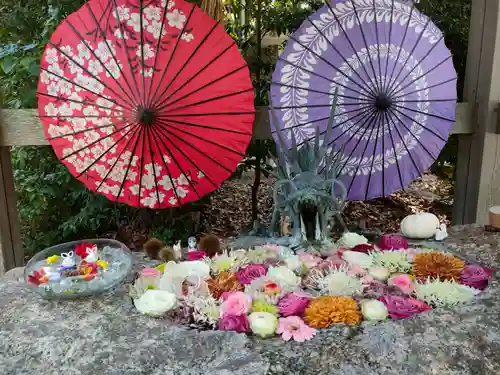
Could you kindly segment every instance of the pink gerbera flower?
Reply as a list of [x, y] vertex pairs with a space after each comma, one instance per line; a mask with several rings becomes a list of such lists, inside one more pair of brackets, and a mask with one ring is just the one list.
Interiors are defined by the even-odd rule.
[[278, 322], [278, 326], [276, 332], [277, 334], [281, 334], [283, 340], [288, 341], [292, 339], [298, 342], [302, 342], [310, 340], [314, 337], [316, 333], [316, 329], [307, 326], [301, 318], [297, 316], [290, 316], [292, 317], [280, 318]]

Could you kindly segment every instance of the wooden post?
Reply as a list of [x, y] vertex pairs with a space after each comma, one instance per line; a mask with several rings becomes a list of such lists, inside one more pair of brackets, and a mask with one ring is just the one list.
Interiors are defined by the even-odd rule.
[[[0, 245], [0, 275], [11, 269], [19, 266], [23, 266], [24, 260], [24, 255], [20, 232], [20, 225], [18, 214], [11, 159], [10, 147], [6, 146], [0, 146]], [[3, 129], [3, 121], [0, 112], [0, 130]]]
[[487, 223], [489, 207], [500, 204], [500, 137], [498, 130], [498, 105], [500, 98], [500, 0], [473, 0], [465, 87], [464, 92], [464, 101], [468, 101], [470, 118], [474, 131], [473, 135], [460, 135], [459, 140], [459, 148], [456, 179], [456, 188], [453, 215], [454, 224]]

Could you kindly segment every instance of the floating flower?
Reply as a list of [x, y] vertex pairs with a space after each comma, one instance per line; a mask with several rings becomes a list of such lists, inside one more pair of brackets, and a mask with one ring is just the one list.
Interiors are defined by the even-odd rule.
[[365, 320], [372, 321], [379, 321], [386, 320], [388, 316], [388, 310], [385, 304], [378, 300], [365, 300], [360, 303], [361, 307], [361, 311]]
[[334, 256], [330, 256], [324, 260], [319, 264], [318, 263], [318, 268], [322, 269], [335, 268], [339, 268], [347, 266], [347, 262], [337, 255], [332, 255]]
[[[104, 270], [108, 270], [109, 268], [109, 263], [105, 260], [101, 260], [103, 259], [96, 261], [97, 266], [103, 269]], [[161, 271], [159, 271], [156, 267], [155, 269], [160, 272], [161, 275]]]
[[425, 301], [427, 304], [439, 307], [444, 306], [454, 306], [470, 302], [480, 291], [477, 289], [472, 288], [466, 285], [459, 284], [453, 280], [446, 280], [442, 281], [438, 279], [433, 279], [428, 278], [426, 282], [418, 282], [415, 286], [416, 296], [421, 300]]
[[408, 295], [412, 293], [415, 290], [412, 280], [409, 275], [401, 274], [403, 275], [398, 275], [391, 277], [388, 281], [388, 285], [391, 286], [395, 287], [402, 291], [404, 293]]
[[362, 315], [355, 300], [351, 298], [344, 297], [322, 296], [311, 301], [304, 314], [304, 321], [310, 326], [314, 328], [327, 328], [337, 323], [343, 323], [349, 325], [358, 325], [362, 319]]
[[380, 281], [385, 281], [389, 278], [390, 274], [389, 270], [387, 268], [383, 267], [370, 267], [368, 270], [369, 275], [373, 277], [375, 280]]
[[296, 293], [289, 293], [282, 298], [278, 303], [277, 307], [278, 307], [280, 314], [286, 317], [296, 315], [302, 315], [309, 303], [310, 298], [300, 294]]
[[378, 247], [382, 250], [394, 250], [407, 249], [408, 247], [408, 243], [406, 239], [400, 236], [392, 235], [382, 235], [378, 243]]
[[384, 283], [378, 282], [373, 282], [365, 286], [362, 296], [368, 299], [377, 299], [385, 295], [405, 295], [401, 291], [393, 287], [391, 287]]
[[210, 264], [210, 268], [213, 273], [217, 274], [217, 273], [229, 271], [234, 269], [236, 264], [236, 257], [229, 255], [226, 251], [222, 254], [216, 254], [211, 260], [207, 260]]
[[235, 273], [227, 272], [221, 272], [213, 278], [210, 278], [206, 280], [209, 290], [212, 296], [217, 299], [221, 297], [224, 292], [235, 292], [244, 290], [244, 286], [240, 282], [237, 277]]
[[427, 311], [432, 308], [423, 301], [412, 298], [403, 297], [401, 296], [387, 295], [381, 297], [380, 300], [382, 302], [386, 305], [389, 315], [393, 319], [405, 319], [411, 316]]
[[59, 262], [60, 256], [56, 255], [54, 255], [49, 257], [48, 256], [47, 260], [46, 260], [48, 264], [54, 264]]
[[493, 271], [484, 268], [479, 266], [473, 265], [466, 265], [461, 272], [461, 276], [460, 278], [461, 284], [466, 285], [472, 287], [476, 289], [483, 290], [487, 287], [489, 278], [492, 276]]
[[250, 284], [254, 280], [258, 278], [267, 274], [267, 269], [264, 265], [260, 264], [250, 264], [238, 271], [236, 275], [241, 284], [246, 285]]
[[88, 255], [88, 249], [94, 248], [92, 247], [95, 246], [89, 243], [82, 243], [76, 246], [75, 245], [74, 252], [75, 254], [83, 259]]
[[314, 337], [316, 333], [316, 329], [307, 326], [301, 318], [296, 316], [289, 316], [291, 317], [280, 318], [278, 321], [278, 325], [276, 333], [281, 335], [282, 339], [285, 341], [289, 341], [292, 339], [298, 342], [302, 342], [310, 340]]
[[341, 238], [335, 243], [338, 248], [342, 248], [351, 249], [358, 245], [367, 244], [368, 244], [368, 239], [365, 237], [356, 233], [348, 232], [343, 234]]
[[240, 333], [245, 333], [249, 331], [249, 323], [247, 317], [244, 315], [235, 316], [233, 315], [225, 315], [221, 317], [218, 326], [218, 330], [229, 331], [234, 331]]
[[377, 251], [369, 254], [372, 258], [373, 262], [373, 266], [387, 268], [391, 273], [400, 272], [405, 273], [410, 271], [412, 267], [407, 257], [406, 252], [400, 251]]
[[38, 271], [33, 271], [33, 274], [28, 276], [28, 283], [38, 286], [38, 285], [43, 284], [48, 282], [48, 277], [46, 277], [46, 275], [43, 269], [42, 269]]
[[413, 261], [413, 272], [416, 277], [425, 277], [438, 278], [442, 280], [460, 280], [461, 273], [465, 265], [465, 263], [460, 259], [451, 255], [435, 251], [431, 252], [423, 253], [416, 255]]
[[274, 335], [278, 324], [278, 320], [275, 315], [265, 312], [255, 312], [250, 314], [248, 318], [251, 330], [254, 334], [263, 338], [269, 337]]
[[278, 309], [275, 305], [266, 302], [262, 300], [255, 300], [252, 305], [251, 311], [254, 312], [267, 312], [272, 314], [276, 316], [278, 316], [280, 311]]
[[371, 256], [367, 254], [359, 252], [353, 251], [347, 251], [343, 252], [342, 257], [350, 266], [358, 266], [364, 269], [366, 269], [370, 268], [373, 262], [373, 260]]
[[208, 255], [206, 252], [202, 251], [191, 251], [187, 253], [187, 260], [190, 261], [194, 261], [201, 260], [208, 257]]
[[301, 278], [299, 277], [292, 271], [288, 268], [284, 266], [278, 267], [270, 267], [268, 271], [268, 275], [274, 280], [279, 283], [279, 285], [285, 289], [292, 291], [299, 288], [301, 282]]
[[154, 317], [159, 317], [163, 315], [167, 312], [172, 309], [176, 306], [177, 300], [175, 294], [166, 291], [156, 290], [147, 290], [139, 298], [134, 300], [134, 304], [138, 311], [144, 314]]
[[245, 293], [246, 293], [253, 297], [253, 299], [260, 299], [272, 304], [276, 304], [282, 296], [286, 293], [276, 280], [272, 279], [269, 275], [253, 280], [250, 284], [245, 286]]
[[225, 315], [232, 315], [237, 316], [246, 314], [249, 311], [252, 304], [252, 298], [248, 295], [243, 292], [235, 292], [230, 294], [222, 304], [220, 310], [221, 317]]

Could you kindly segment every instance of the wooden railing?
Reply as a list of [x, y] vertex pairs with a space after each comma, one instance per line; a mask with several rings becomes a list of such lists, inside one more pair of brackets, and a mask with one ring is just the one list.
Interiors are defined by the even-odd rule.
[[[18, 214], [10, 151], [10, 146], [37, 146], [48, 145], [48, 141], [45, 139], [41, 123], [38, 118], [36, 110], [5, 110], [3, 114], [3, 124], [0, 120], [1, 127], [0, 154], [0, 269], [0, 275], [7, 270], [23, 265], [23, 248], [20, 233], [20, 224]], [[268, 111], [266, 107], [257, 108], [254, 135], [254, 139], [268, 139], [272, 137], [269, 121]], [[452, 134], [470, 134], [474, 131], [470, 127], [469, 110], [467, 104], [458, 104], [457, 109], [457, 120], [453, 129]]]

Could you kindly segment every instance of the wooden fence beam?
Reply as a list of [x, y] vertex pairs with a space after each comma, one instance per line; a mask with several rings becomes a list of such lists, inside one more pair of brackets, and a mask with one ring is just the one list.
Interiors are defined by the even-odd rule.
[[[10, 147], [0, 146], [0, 212], [2, 213], [0, 216], [0, 276], [10, 269], [24, 265], [24, 252], [21, 239], [20, 230], [20, 222], [18, 214], [17, 205], [13, 175]], [[3, 123], [0, 112], [0, 126]]]
[[474, 134], [459, 136], [459, 146], [453, 216], [453, 224], [486, 223], [488, 219], [488, 211], [489, 207], [500, 204], [500, 136], [498, 132], [498, 103], [500, 99], [500, 35], [500, 0], [474, 0], [472, 8], [468, 55], [464, 94], [464, 100], [468, 102]]
[[[45, 139], [41, 123], [37, 116], [37, 110], [25, 109], [23, 110], [6, 110], [4, 115], [5, 119], [5, 123], [2, 130], [4, 137], [1, 145], [8, 146], [31, 146], [48, 145], [48, 141]], [[256, 115], [253, 133], [254, 139], [266, 140], [272, 138], [267, 107], [256, 107]], [[466, 103], [460, 103], [457, 105], [456, 122], [452, 130], [451, 134], [469, 134], [474, 131], [470, 126], [469, 113], [469, 109]]]

